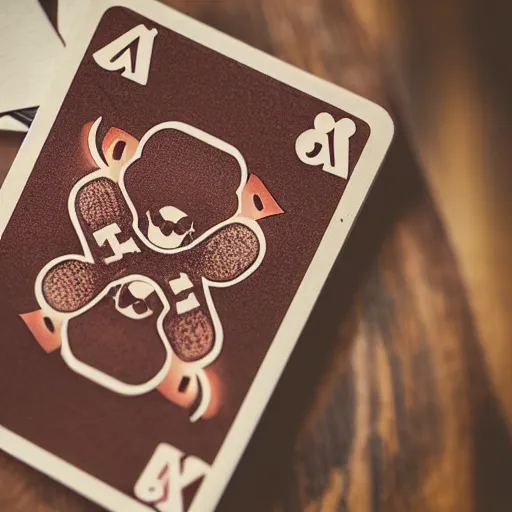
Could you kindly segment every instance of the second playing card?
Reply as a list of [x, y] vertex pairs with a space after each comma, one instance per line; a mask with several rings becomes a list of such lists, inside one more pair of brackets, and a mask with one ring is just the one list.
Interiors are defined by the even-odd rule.
[[215, 505], [259, 418], [384, 156], [393, 134], [388, 116], [379, 107], [259, 53], [157, 4], [129, 0], [125, 6], [92, 9], [82, 35], [72, 44], [63, 75], [35, 123], [30, 147], [25, 147], [2, 191], [0, 262], [3, 295], [0, 376], [0, 446], [111, 509], [181, 511], [189, 506], [201, 512]]

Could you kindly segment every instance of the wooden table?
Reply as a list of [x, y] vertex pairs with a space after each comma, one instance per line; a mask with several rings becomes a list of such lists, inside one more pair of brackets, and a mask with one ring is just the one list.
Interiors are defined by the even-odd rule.
[[[242, 512], [284, 511], [327, 512], [342, 510], [361, 512], [426, 512], [507, 511], [512, 509], [512, 449], [502, 401], [497, 399], [494, 375], [484, 361], [486, 346], [476, 327], [472, 296], [476, 287], [467, 287], [454, 245], [438, 212], [447, 208], [433, 200], [426, 182], [436, 182], [420, 168], [398, 116], [398, 131], [395, 143], [348, 244], [339, 259], [261, 423], [218, 509]], [[382, 66], [377, 34], [370, 31], [368, 22], [377, 9], [372, 1], [326, 0], [168, 0], [168, 4], [246, 42], [298, 66], [389, 106], [391, 96], [401, 111], [400, 96], [388, 93], [387, 68]], [[0, 453], [0, 510], [8, 512], [92, 511], [98, 508], [20, 463]], [[7, 164], [16, 142], [3, 136], [3, 167]]]

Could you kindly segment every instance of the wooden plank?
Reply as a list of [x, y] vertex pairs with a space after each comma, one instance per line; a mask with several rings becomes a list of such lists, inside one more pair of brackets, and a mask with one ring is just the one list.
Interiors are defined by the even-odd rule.
[[512, 276], [509, 263], [512, 256], [511, 201], [512, 180], [509, 169], [512, 153], [506, 126], [512, 112], [512, 104], [509, 93], [512, 80], [511, 68], [502, 64], [508, 60], [509, 30], [506, 21], [512, 13], [512, 6], [499, 0], [480, 2], [449, 0], [442, 2], [410, 2], [406, 0], [348, 0], [366, 31], [380, 48], [411, 139], [421, 158], [427, 179], [444, 220], [465, 282], [493, 387], [511, 430], [512, 426], [512, 376], [507, 363], [511, 357], [512, 323], [509, 318], [509, 305], [512, 300]]

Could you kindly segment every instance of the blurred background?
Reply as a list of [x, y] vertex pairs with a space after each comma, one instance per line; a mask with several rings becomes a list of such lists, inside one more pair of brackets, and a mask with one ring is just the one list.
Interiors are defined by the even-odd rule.
[[[512, 323], [508, 309], [512, 301], [512, 201], [510, 122], [511, 107], [510, 2], [494, 0], [166, 0], [169, 5], [269, 53], [386, 106], [397, 122], [397, 137], [350, 240], [337, 263], [263, 419], [221, 503], [218, 510], [251, 511], [459, 512], [512, 510]], [[7, 511], [90, 511], [99, 509], [21, 464], [0, 453], [0, 509]], [[19, 131], [0, 131], [0, 174], [4, 177], [25, 134]]]

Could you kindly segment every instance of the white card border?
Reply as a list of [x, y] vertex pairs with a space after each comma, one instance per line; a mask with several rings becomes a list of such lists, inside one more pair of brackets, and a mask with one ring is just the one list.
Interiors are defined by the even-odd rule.
[[[381, 107], [357, 95], [274, 58], [153, 0], [104, 0], [100, 3], [94, 2], [64, 53], [58, 75], [51, 87], [52, 94], [45, 99], [0, 192], [0, 236], [9, 221], [83, 57], [101, 17], [110, 7], [127, 7], [165, 27], [314, 97], [348, 112], [366, 121], [371, 127], [370, 137], [320, 245], [239, 411], [214, 461], [210, 475], [202, 484], [188, 512], [208, 512], [216, 507], [255, 429], [307, 320], [332, 267], [351, 229], [393, 138], [394, 128], [389, 114]], [[154, 510], [1, 426], [0, 427], [0, 448], [88, 498], [113, 511], [146, 512]]]

